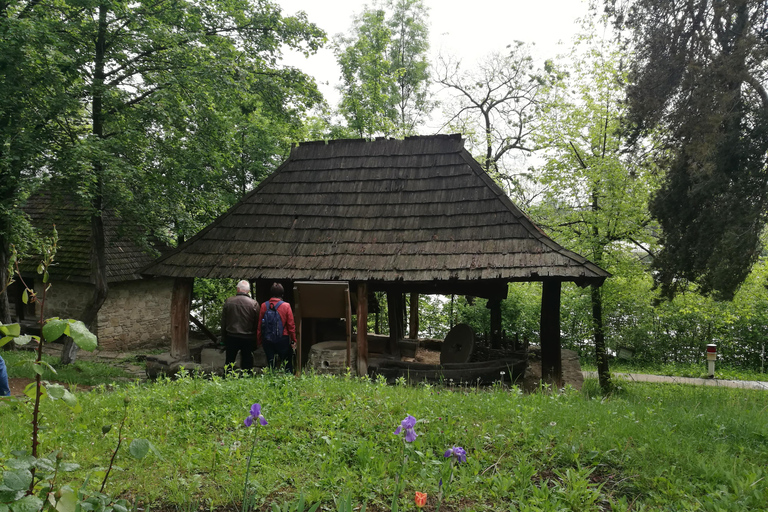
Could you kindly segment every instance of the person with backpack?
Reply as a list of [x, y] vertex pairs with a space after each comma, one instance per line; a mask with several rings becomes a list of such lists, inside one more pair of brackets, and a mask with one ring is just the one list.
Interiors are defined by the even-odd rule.
[[243, 280], [236, 284], [237, 295], [226, 299], [222, 310], [221, 333], [226, 352], [225, 357], [225, 365], [229, 366], [235, 362], [238, 352], [240, 352], [240, 369], [249, 372], [253, 367], [253, 357], [254, 343], [258, 329], [258, 320], [259, 304], [249, 296], [250, 286], [249, 281]]
[[262, 304], [259, 315], [257, 339], [264, 349], [269, 368], [281, 367], [285, 363], [285, 370], [293, 374], [293, 356], [296, 346], [296, 338], [295, 321], [290, 304], [283, 301], [284, 289], [280, 283], [273, 283], [270, 289], [271, 300]]

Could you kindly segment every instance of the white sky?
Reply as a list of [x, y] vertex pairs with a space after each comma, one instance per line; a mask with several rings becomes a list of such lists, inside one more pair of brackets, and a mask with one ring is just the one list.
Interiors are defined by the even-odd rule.
[[[579, 29], [576, 20], [588, 12], [587, 0], [447, 0], [423, 0], [429, 11], [430, 45], [430, 62], [436, 62], [436, 55], [441, 52], [460, 58], [464, 67], [471, 68], [473, 63], [493, 51], [502, 51], [507, 45], [517, 40], [534, 44], [533, 55], [542, 61], [565, 52], [565, 47], [558, 45], [559, 41], [568, 44]], [[359, 0], [275, 0], [281, 5], [284, 15], [291, 15], [299, 11], [306, 12], [309, 20], [327, 32], [330, 41], [337, 33], [348, 31], [352, 24], [352, 16], [361, 12], [364, 5], [373, 3]], [[338, 100], [338, 94], [334, 88], [341, 74], [329, 44], [316, 54], [306, 59], [299, 54], [286, 54], [284, 62], [299, 68], [316, 79], [324, 96], [333, 106]]]

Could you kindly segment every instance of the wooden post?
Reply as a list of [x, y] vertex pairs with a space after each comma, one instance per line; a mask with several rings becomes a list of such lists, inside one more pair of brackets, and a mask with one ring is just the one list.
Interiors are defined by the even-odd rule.
[[491, 299], [487, 301], [486, 307], [490, 310], [490, 323], [491, 331], [490, 333], [491, 345], [493, 349], [501, 349], [502, 322], [501, 307], [501, 300], [497, 299]]
[[542, 380], [555, 384], [559, 389], [562, 385], [561, 341], [560, 336], [560, 315], [561, 281], [543, 281], [542, 288], [541, 315], [540, 319]]
[[294, 368], [294, 372], [297, 377], [301, 375], [303, 362], [302, 358], [303, 350], [303, 320], [301, 302], [299, 299], [299, 294], [294, 290], [295, 307], [294, 316], [297, 342], [296, 361]]
[[367, 317], [368, 319], [367, 283], [361, 282], [357, 284], [357, 308], [356, 312], [357, 318], [357, 331], [356, 335], [357, 349], [357, 372], [358, 376], [363, 376], [367, 375], [368, 367]]
[[346, 316], [345, 320], [346, 330], [346, 340], [347, 344], [346, 357], [346, 368], [351, 369], [351, 347], [352, 329], [351, 322], [352, 318], [351, 307], [351, 302], [349, 286], [347, 283], [347, 287], [345, 295], [345, 312]]
[[176, 278], [174, 282], [171, 305], [171, 357], [179, 359], [189, 358], [190, 354], [188, 341], [189, 339], [189, 319], [194, 278]]
[[416, 340], [418, 339], [419, 325], [419, 293], [410, 293], [410, 316], [409, 320], [410, 328], [409, 339]]
[[390, 353], [399, 357], [400, 351], [397, 341], [403, 338], [404, 331], [403, 327], [402, 304], [402, 293], [393, 291], [387, 291], [388, 318], [390, 335], [389, 342], [389, 347]]

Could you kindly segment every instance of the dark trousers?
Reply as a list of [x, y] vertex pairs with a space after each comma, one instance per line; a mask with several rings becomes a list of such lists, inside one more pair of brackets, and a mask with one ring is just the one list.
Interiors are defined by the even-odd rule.
[[283, 336], [281, 341], [277, 343], [270, 343], [265, 341], [262, 343], [266, 356], [269, 368], [281, 368], [284, 363], [286, 372], [291, 373], [294, 371], [292, 359], [293, 359], [293, 351], [288, 336]]
[[227, 334], [225, 340], [225, 348], [226, 352], [225, 359], [225, 365], [229, 365], [235, 362], [238, 352], [241, 353], [240, 369], [244, 370], [251, 370], [253, 367], [253, 358], [252, 354], [255, 335], [239, 335]]

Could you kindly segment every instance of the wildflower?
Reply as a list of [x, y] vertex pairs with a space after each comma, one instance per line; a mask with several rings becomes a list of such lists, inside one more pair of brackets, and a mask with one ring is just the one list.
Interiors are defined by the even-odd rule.
[[462, 447], [458, 446], [454, 446], [446, 451], [443, 456], [447, 458], [450, 457], [455, 457], [458, 463], [466, 462], [466, 451]]
[[405, 441], [411, 443], [417, 438], [417, 434], [415, 433], [414, 428], [416, 423], [416, 419], [411, 415], [407, 415], [405, 419], [401, 423], [394, 432], [395, 435], [400, 435], [404, 430], [405, 434]]
[[266, 426], [268, 423], [264, 416], [261, 413], [261, 405], [258, 403], [254, 403], [250, 410], [250, 414], [244, 421], [245, 427], [250, 427], [253, 423], [254, 420], [258, 420], [261, 425]]
[[427, 493], [420, 492], [416, 491], [415, 496], [415, 503], [417, 507], [421, 508], [425, 506], [426, 505], [427, 497]]

